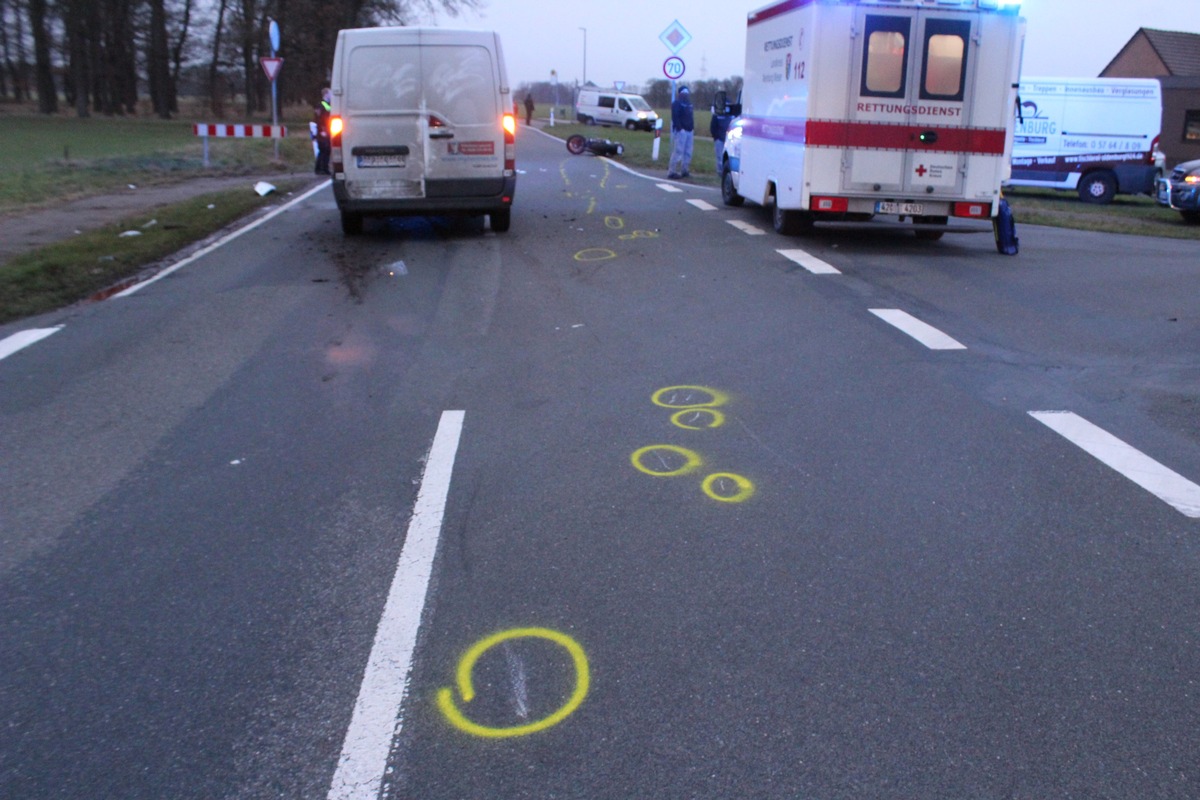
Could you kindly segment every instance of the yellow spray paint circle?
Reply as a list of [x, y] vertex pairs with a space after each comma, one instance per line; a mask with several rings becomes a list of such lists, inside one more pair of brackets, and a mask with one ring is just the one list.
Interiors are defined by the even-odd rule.
[[702, 483], [702, 489], [707, 496], [716, 501], [728, 503], [739, 503], [748, 500], [755, 492], [754, 484], [745, 477], [732, 473], [715, 473], [706, 477]]
[[705, 407], [684, 408], [671, 416], [671, 422], [677, 426], [689, 430], [698, 430], [716, 428], [724, 424], [725, 418], [723, 413], [714, 409]]
[[[703, 465], [703, 460], [699, 454], [691, 450], [678, 446], [661, 444], [644, 447], [637, 450], [631, 455], [631, 461], [635, 468], [644, 473], [657, 477], [671, 477], [689, 474]], [[646, 458], [653, 454], [658, 454], [662, 469], [657, 469], [647, 466], [644, 462]], [[682, 458], [682, 462], [679, 466], [673, 467], [668, 464], [666, 459], [661, 456], [663, 452]]]
[[604, 248], [589, 248], [577, 252], [574, 256], [574, 260], [582, 262], [586, 262], [601, 261], [614, 259], [618, 256], [614, 251]]
[[657, 390], [651, 397], [653, 403], [661, 407], [679, 409], [702, 408], [711, 408], [725, 405], [729, 399], [727, 395], [715, 389], [701, 386], [685, 385], [667, 387]]
[[605, 224], [608, 229], [620, 230], [625, 227], [625, 223], [622, 217], [616, 216], [605, 216]]
[[457, 688], [465, 704], [471, 702], [476, 697], [471, 674], [476, 663], [486, 651], [506, 641], [527, 638], [545, 639], [564, 648], [571, 655], [576, 675], [575, 688], [565, 704], [551, 714], [536, 722], [510, 727], [494, 727], [481, 725], [466, 718], [455, 704], [452, 689], [445, 687], [437, 692], [437, 705], [452, 726], [470, 734], [487, 738], [509, 738], [523, 736], [545, 730], [559, 723], [571, 714], [582, 704], [590, 685], [589, 665], [582, 647], [572, 638], [560, 632], [544, 628], [531, 627], [506, 630], [489, 636], [472, 646], [459, 662], [456, 674]]

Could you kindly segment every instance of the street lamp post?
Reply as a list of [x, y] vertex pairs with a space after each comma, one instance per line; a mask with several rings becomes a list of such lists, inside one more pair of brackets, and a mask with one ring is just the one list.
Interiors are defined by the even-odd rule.
[[582, 85], [586, 86], [587, 80], [586, 76], [587, 56], [587, 30], [584, 26], [579, 28], [583, 33], [583, 74]]

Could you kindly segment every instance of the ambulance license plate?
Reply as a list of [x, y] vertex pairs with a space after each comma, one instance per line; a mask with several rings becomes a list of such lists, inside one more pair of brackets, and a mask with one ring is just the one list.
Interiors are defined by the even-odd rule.
[[380, 167], [403, 168], [405, 165], [405, 158], [401, 155], [364, 155], [357, 157], [357, 166], [360, 168], [376, 168]]
[[907, 215], [924, 215], [924, 205], [920, 203], [880, 201], [875, 204], [875, 213]]

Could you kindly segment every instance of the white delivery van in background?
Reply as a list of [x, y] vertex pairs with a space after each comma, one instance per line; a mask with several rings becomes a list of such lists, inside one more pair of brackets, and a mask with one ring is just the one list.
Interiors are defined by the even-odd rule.
[[913, 223], [918, 237], [932, 239], [962, 227], [947, 225], [949, 216], [989, 220], [999, 215], [1002, 181], [1008, 178], [1017, 77], [1024, 31], [1017, 0], [963, 0], [920, 4], [907, 0], [783, 0], [748, 14], [743, 96], [726, 141], [722, 180], [723, 200], [734, 206], [746, 199], [773, 208], [774, 228], [787, 234], [821, 221], [866, 221], [881, 214]]
[[614, 125], [631, 129], [653, 130], [658, 119], [658, 115], [642, 97], [634, 94], [626, 94], [616, 90], [600, 90], [582, 89], [576, 104], [576, 120], [585, 124]]
[[331, 157], [334, 193], [346, 235], [361, 234], [364, 216], [489, 214], [492, 231], [508, 231], [515, 188], [515, 121], [500, 41], [494, 32], [412, 27], [341, 29], [337, 38], [332, 71]]
[[1152, 194], [1162, 164], [1155, 162], [1162, 121], [1161, 85], [1157, 79], [1101, 79], [1022, 77], [1019, 82], [1017, 114], [1010, 185], [1044, 187], [1077, 191], [1084, 202], [1109, 203], [1117, 193]]

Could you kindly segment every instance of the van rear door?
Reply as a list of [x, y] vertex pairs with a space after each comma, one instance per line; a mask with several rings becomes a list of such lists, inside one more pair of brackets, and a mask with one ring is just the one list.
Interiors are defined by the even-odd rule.
[[423, 41], [419, 44], [372, 44], [355, 47], [349, 55], [349, 83], [345, 100], [347, 124], [342, 137], [347, 191], [355, 199], [420, 198], [446, 196], [489, 196], [498, 194], [504, 180], [504, 137], [501, 118], [498, 68], [488, 47], [468, 44], [433, 44]]
[[344, 128], [342, 142], [347, 194], [356, 199], [420, 198], [425, 196], [425, 151], [420, 47], [415, 44], [362, 44], [351, 48], [341, 74], [348, 76], [343, 103]]
[[425, 44], [422, 49], [422, 65], [425, 94], [424, 110], [427, 196], [490, 196], [499, 194], [503, 185], [505, 144], [502, 117], [499, 70], [490, 49], [480, 44]]
[[846, 135], [848, 156], [842, 188], [857, 192], [885, 192], [910, 196], [958, 196], [963, 191], [965, 158], [977, 147], [969, 129], [976, 62], [976, 38], [980, 22], [978, 13], [949, 13], [930, 10], [865, 8], [858, 11], [856, 28], [863, 33], [852, 76], [850, 121]]

